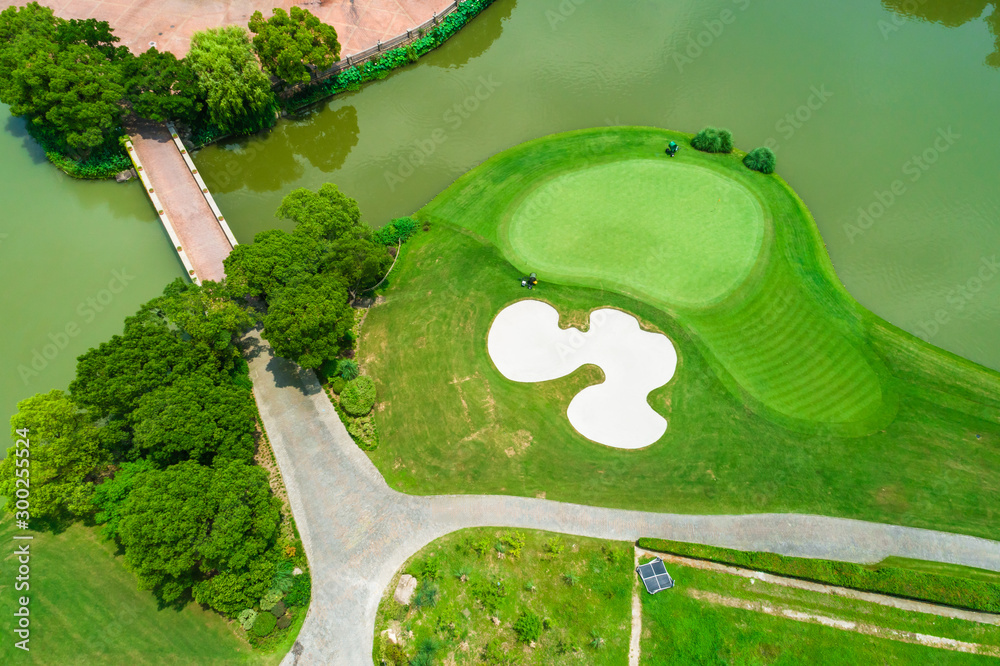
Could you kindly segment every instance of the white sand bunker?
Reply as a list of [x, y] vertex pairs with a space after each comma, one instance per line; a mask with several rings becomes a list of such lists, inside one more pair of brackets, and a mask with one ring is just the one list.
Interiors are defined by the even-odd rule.
[[520, 382], [540, 382], [563, 377], [585, 364], [595, 364], [603, 370], [606, 380], [601, 384], [584, 388], [569, 404], [567, 415], [573, 427], [590, 440], [613, 447], [635, 449], [650, 445], [666, 432], [667, 422], [648, 405], [647, 398], [650, 391], [667, 383], [676, 371], [676, 351], [667, 336], [641, 330], [635, 317], [615, 309], [600, 309], [591, 313], [589, 330], [585, 333], [575, 328], [560, 329], [558, 312], [551, 306], [538, 300], [523, 300], [507, 307], [498, 314], [488, 334], [488, 352], [499, 370], [507, 379]]

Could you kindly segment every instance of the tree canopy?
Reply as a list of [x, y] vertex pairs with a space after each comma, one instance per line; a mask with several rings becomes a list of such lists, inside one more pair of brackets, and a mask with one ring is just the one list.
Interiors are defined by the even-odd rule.
[[277, 107], [269, 79], [259, 67], [246, 30], [239, 26], [228, 26], [197, 32], [192, 36], [190, 50], [186, 58], [198, 78], [199, 85], [207, 101], [208, 112], [212, 121], [225, 131], [239, 133], [252, 133], [262, 128], [273, 124], [275, 111]]
[[282, 8], [274, 8], [272, 16], [265, 20], [261, 11], [255, 11], [251, 17], [248, 26], [253, 35], [253, 45], [264, 67], [277, 77], [289, 83], [308, 82], [311, 77], [310, 65], [320, 70], [328, 68], [339, 59], [340, 46], [335, 28], [322, 22], [308, 10], [293, 6], [288, 13]]
[[317, 240], [333, 240], [362, 226], [360, 209], [356, 201], [342, 193], [336, 185], [327, 183], [320, 186], [318, 191], [314, 192], [306, 188], [297, 188], [285, 196], [276, 212], [276, 217], [296, 222], [295, 233], [302, 234]]
[[295, 277], [312, 274], [318, 271], [323, 249], [318, 242], [307, 236], [290, 234], [281, 230], [269, 230], [256, 234], [253, 244], [238, 244], [224, 261], [229, 287], [237, 294], [266, 298], [270, 298]]
[[92, 477], [109, 462], [110, 457], [102, 445], [107, 443], [106, 436], [92, 418], [62, 391], [54, 390], [48, 393], [36, 395], [20, 402], [17, 413], [11, 419], [12, 439], [20, 439], [17, 429], [28, 428], [29, 447], [11, 447], [0, 465], [0, 494], [6, 497], [8, 511], [15, 511], [18, 470], [30, 468], [30, 475], [20, 474], [30, 480], [30, 512], [33, 519], [57, 520], [70, 516], [82, 516], [91, 513]]
[[131, 101], [133, 111], [139, 116], [161, 122], [172, 119], [191, 122], [204, 107], [199, 95], [198, 80], [196, 74], [185, 60], [178, 60], [171, 52], [160, 52], [154, 47], [136, 57], [125, 59], [122, 64], [123, 80], [127, 98]]
[[264, 328], [262, 335], [272, 346], [276, 354], [295, 361], [305, 368], [318, 368], [326, 359], [335, 358], [340, 350], [340, 343], [353, 324], [353, 319], [345, 288], [336, 275], [326, 274], [301, 277], [286, 286], [269, 303], [268, 312], [264, 319]]
[[[231, 614], [252, 605], [257, 588], [265, 589], [273, 576], [273, 563], [253, 561], [265, 556], [275, 543], [280, 518], [277, 499], [272, 496], [263, 469], [234, 461], [218, 468], [209, 468], [187, 460], [164, 470], [145, 471], [137, 475], [121, 509], [117, 532], [125, 553], [126, 564], [136, 575], [142, 588], [154, 590], [166, 602], [174, 602], [200, 584], [194, 598], [223, 612]], [[239, 594], [220, 595], [215, 586], [202, 584], [204, 580], [219, 575], [241, 578], [255, 570], [259, 577], [257, 584], [242, 588]]]

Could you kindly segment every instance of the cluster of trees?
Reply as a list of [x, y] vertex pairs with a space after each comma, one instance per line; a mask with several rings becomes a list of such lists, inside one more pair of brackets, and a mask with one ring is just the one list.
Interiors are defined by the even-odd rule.
[[316, 68], [327, 67], [339, 57], [340, 47], [334, 27], [324, 24], [308, 11], [294, 7], [290, 15], [278, 8], [268, 21], [257, 11], [249, 23], [256, 35], [252, 42], [246, 30], [236, 25], [194, 34], [188, 56], [182, 59], [152, 48], [137, 57], [121, 45], [107, 22], [94, 19], [67, 20], [56, 17], [51, 9], [33, 2], [21, 7], [11, 6], [0, 12], [0, 101], [9, 105], [14, 115], [27, 117], [34, 136], [75, 159], [85, 159], [96, 149], [113, 145], [121, 134], [121, 119], [130, 111], [158, 122], [171, 119], [189, 123], [213, 123], [223, 132], [250, 133], [273, 123], [277, 104], [270, 79], [258, 62], [277, 78], [289, 82], [305, 81]]
[[[58, 525], [81, 519], [94, 519], [123, 550], [126, 562], [144, 589], [151, 589], [165, 603], [195, 600], [231, 616], [253, 605], [273, 585], [283, 554], [279, 538], [280, 506], [270, 489], [266, 472], [254, 464], [256, 417], [246, 364], [238, 353], [236, 341], [255, 321], [222, 286], [208, 281], [201, 287], [177, 281], [125, 321], [124, 332], [81, 356], [68, 393], [56, 390], [23, 400], [11, 422], [13, 431], [28, 428], [31, 491], [30, 512], [35, 525]], [[13, 447], [0, 465], [0, 493], [8, 497], [8, 509], [13, 511], [20, 456]]]
[[[727, 129], [719, 129], [712, 127], [706, 127], [697, 133], [691, 140], [691, 146], [700, 151], [712, 153], [731, 153], [734, 148], [732, 133]], [[763, 146], [752, 150], [744, 156], [743, 163], [749, 169], [766, 174], [772, 174], [776, 167], [776, 157], [771, 147]]]
[[257, 234], [252, 245], [239, 244], [225, 261], [228, 286], [235, 295], [263, 299], [267, 305], [262, 334], [278, 355], [294, 361], [306, 368], [316, 369], [352, 345], [351, 330], [354, 320], [349, 305], [361, 292], [376, 285], [386, 273], [393, 260], [386, 245], [400, 243], [415, 229], [410, 219], [395, 220], [377, 234], [362, 221], [357, 202], [343, 194], [335, 185], [327, 183], [314, 192], [302, 187], [286, 195], [276, 213], [277, 217], [295, 221], [294, 231], [270, 230]]

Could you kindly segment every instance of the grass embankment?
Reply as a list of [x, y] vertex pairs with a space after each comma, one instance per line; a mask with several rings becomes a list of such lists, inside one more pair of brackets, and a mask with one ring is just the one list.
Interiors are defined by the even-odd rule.
[[[22, 533], [14, 528], [10, 515], [0, 525], [0, 541], [6, 544], [3, 569], [8, 573], [0, 583], [0, 613], [5, 619], [5, 628], [9, 630], [18, 596], [30, 596], [31, 632], [30, 653], [14, 648], [14, 636], [7, 631], [0, 652], [0, 663], [70, 664], [75, 663], [181, 664], [278, 664], [289, 646], [269, 654], [253, 653], [251, 647], [236, 635], [237, 625], [231, 625], [215, 612], [201, 609], [197, 604], [189, 604], [179, 611], [171, 608], [159, 609], [155, 598], [150, 592], [138, 589], [135, 577], [124, 568], [121, 557], [115, 555], [113, 545], [100, 538], [97, 529], [75, 524], [61, 534], [31, 532], [33, 538], [30, 542], [12, 540], [13, 534]], [[15, 564], [12, 544], [30, 543], [30, 591], [17, 592], [13, 589]]]
[[1000, 583], [957, 575], [962, 570], [973, 572], [977, 570], [960, 567], [951, 570], [951, 574], [934, 573], [922, 570], [883, 565], [866, 566], [853, 563], [818, 559], [790, 557], [772, 553], [741, 551], [705, 545], [642, 537], [638, 542], [639, 546], [646, 549], [716, 562], [848, 588], [909, 598], [994, 613], [1000, 613]]
[[[376, 623], [375, 664], [386, 658], [388, 664], [431, 663], [472, 664], [622, 664], [627, 658], [631, 625], [631, 604], [633, 580], [633, 549], [631, 544], [525, 530], [517, 531], [482, 528], [458, 531], [433, 542], [411, 558], [400, 572], [414, 575], [420, 583], [409, 606], [401, 606], [392, 599], [397, 579], [390, 584], [380, 605]], [[533, 647], [518, 638], [514, 626], [524, 614], [538, 617], [540, 631]], [[406, 636], [401, 655], [381, 633], [390, 628], [397, 634]], [[421, 652], [437, 655], [433, 662], [408, 661]], [[510, 542], [524, 538], [518, 555]]]
[[[892, 664], [977, 664], [996, 663], [988, 657], [890, 640], [887, 636], [903, 637], [900, 631], [982, 645], [985, 650], [1000, 651], [1000, 631], [997, 627], [902, 610], [826, 594], [790, 588], [722, 573], [667, 563], [668, 569], [677, 582], [676, 588], [655, 595], [641, 594], [643, 621], [641, 648], [643, 666], [706, 664]], [[800, 621], [767, 613], [765, 607], [773, 613], [787, 612], [856, 623], [857, 632], [822, 625], [816, 620]]]
[[[797, 512], [841, 516], [999, 538], [1000, 530], [1000, 380], [998, 374], [931, 347], [864, 310], [847, 295], [835, 277], [810, 216], [781, 179], [747, 171], [735, 156], [715, 156], [685, 150], [676, 159], [698, 160], [721, 173], [735, 172], [744, 186], [772, 190], [776, 201], [765, 199], [772, 223], [759, 258], [744, 283], [718, 305], [686, 312], [643, 295], [554, 283], [542, 272], [540, 288], [528, 293], [517, 280], [530, 266], [511, 265], [498, 234], [510, 209], [566, 155], [602, 162], [661, 149], [665, 138], [681, 136], [652, 129], [586, 131], [543, 139], [496, 156], [462, 178], [421, 213], [433, 226], [407, 242], [385, 293], [386, 302], [369, 311], [358, 350], [364, 366], [378, 384], [380, 405], [375, 409], [382, 445], [370, 456], [393, 487], [413, 494], [504, 493], [615, 507], [689, 513]], [[564, 325], [580, 325], [594, 308], [614, 306], [637, 316], [644, 327], [666, 333], [678, 350], [679, 364], [674, 380], [650, 394], [649, 403], [670, 422], [663, 439], [646, 449], [626, 452], [592, 443], [575, 432], [564, 415], [571, 397], [602, 377], [597, 368], [585, 367], [567, 377], [534, 385], [504, 380], [488, 357], [485, 341], [492, 319], [503, 307], [528, 296], [545, 300], [560, 310]], [[788, 418], [759, 400], [739, 382], [759, 371], [756, 381], [766, 384], [775, 372], [798, 389], [782, 398], [822, 412], [863, 413], [868, 399], [849, 388], [874, 371], [882, 397], [876, 416], [838, 425]], [[731, 374], [717, 358], [720, 343], [740, 362]], [[713, 325], [718, 335], [707, 342], [700, 333]]]

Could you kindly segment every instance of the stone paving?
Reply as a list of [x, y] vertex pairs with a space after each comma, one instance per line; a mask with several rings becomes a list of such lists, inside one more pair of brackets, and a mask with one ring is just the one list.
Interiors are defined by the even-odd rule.
[[[266, 16], [271, 16], [271, 8], [278, 7], [288, 10], [295, 5], [309, 10], [324, 22], [335, 26], [342, 49], [342, 57], [359, 52], [398, 35], [428, 20], [451, 4], [450, 0], [313, 0], [302, 2], [287, 0], [44, 0], [39, 3], [51, 7], [59, 17], [80, 19], [93, 18], [108, 21], [121, 42], [138, 55], [154, 44], [161, 51], [170, 51], [180, 58], [187, 53], [191, 35], [198, 30], [232, 24], [246, 25], [253, 12], [259, 10]], [[23, 6], [28, 0], [0, 0], [0, 9], [14, 5]]]
[[160, 201], [199, 279], [221, 281], [225, 276], [223, 261], [232, 250], [232, 246], [198, 186], [165, 125], [132, 117], [127, 127], [133, 145], [144, 167], [144, 171]]
[[249, 335], [247, 352], [256, 400], [278, 462], [310, 564], [313, 581], [313, 598], [306, 621], [291, 652], [282, 663], [287, 666], [317, 664], [370, 665], [376, 610], [381, 597], [396, 570], [415, 552], [435, 538], [464, 527], [487, 526], [531, 528], [584, 536], [633, 541], [642, 536], [667, 538], [749, 550], [767, 550], [788, 555], [873, 563], [891, 555], [959, 564], [1000, 571], [1000, 543], [963, 535], [822, 516], [779, 514], [696, 516], [607, 509], [513, 496], [409, 496], [390, 489], [376, 468], [350, 438], [313, 373], [274, 356], [256, 334]]

